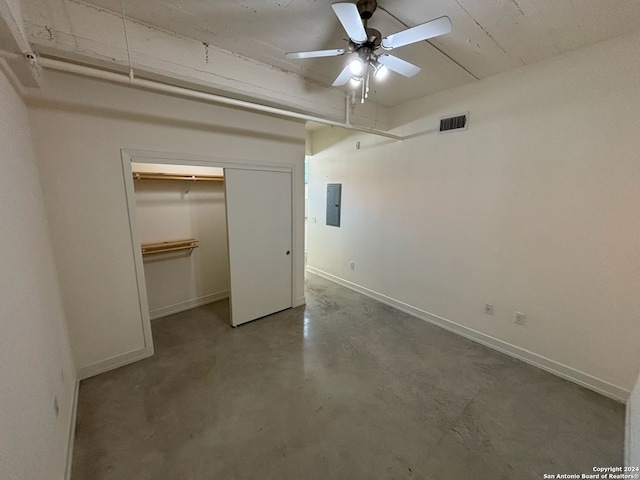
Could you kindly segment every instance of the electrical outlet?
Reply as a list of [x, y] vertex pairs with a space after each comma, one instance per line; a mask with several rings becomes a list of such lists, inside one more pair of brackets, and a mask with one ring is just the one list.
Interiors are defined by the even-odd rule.
[[518, 311], [514, 312], [514, 320], [513, 318], [514, 323], [515, 323], [519, 325], [523, 325], [525, 324], [525, 320], [526, 314], [521, 312], [516, 312]]
[[349, 264], [350, 269], [353, 270], [355, 269], [355, 263], [354, 261], [350, 261]]
[[493, 305], [491, 304], [485, 304], [484, 311], [484, 313], [488, 315], [492, 315], [493, 313]]

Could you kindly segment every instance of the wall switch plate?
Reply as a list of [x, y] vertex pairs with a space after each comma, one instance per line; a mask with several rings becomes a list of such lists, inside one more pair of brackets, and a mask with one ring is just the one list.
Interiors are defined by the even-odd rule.
[[349, 264], [350, 269], [353, 270], [355, 269], [355, 263], [354, 261], [350, 261]]
[[491, 304], [485, 304], [484, 311], [484, 313], [488, 315], [492, 315], [493, 313], [493, 305]]
[[317, 223], [317, 219], [316, 216], [312, 216], [311, 219], [311, 223]]
[[514, 323], [515, 323], [519, 325], [523, 325], [525, 324], [525, 320], [526, 314], [521, 312], [516, 312], [518, 311], [514, 312], [514, 320], [513, 318]]

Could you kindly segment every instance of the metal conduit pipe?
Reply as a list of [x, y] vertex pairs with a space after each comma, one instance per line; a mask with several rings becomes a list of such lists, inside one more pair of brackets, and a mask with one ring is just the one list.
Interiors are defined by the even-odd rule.
[[138, 78], [131, 75], [116, 73], [48, 58], [38, 58], [38, 64], [45, 68], [123, 84], [127, 84], [153, 91], [168, 93], [201, 100], [208, 102], [233, 106], [253, 111], [306, 121], [310, 121], [389, 138], [402, 141], [403, 137], [380, 130], [354, 125], [350, 123], [339, 122], [327, 119], [245, 101], [168, 84]]

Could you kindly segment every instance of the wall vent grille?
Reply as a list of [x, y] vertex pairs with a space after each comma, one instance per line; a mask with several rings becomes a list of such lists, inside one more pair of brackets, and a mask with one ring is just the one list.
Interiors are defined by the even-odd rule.
[[467, 114], [455, 115], [457, 116], [448, 117], [440, 119], [440, 123], [439, 132], [447, 132], [452, 131], [467, 130]]

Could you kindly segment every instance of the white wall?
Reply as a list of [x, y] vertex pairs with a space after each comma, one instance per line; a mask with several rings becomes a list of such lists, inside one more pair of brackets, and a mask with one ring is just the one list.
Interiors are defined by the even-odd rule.
[[635, 466], [640, 467], [640, 377], [639, 377], [631, 394], [627, 408], [627, 424], [628, 428], [626, 433], [627, 437], [627, 449], [625, 457], [627, 466]]
[[124, 148], [218, 157], [223, 157], [232, 162], [247, 161], [268, 165], [285, 164], [294, 166], [295, 215], [300, 225], [294, 236], [295, 294], [303, 299], [303, 190], [304, 126], [296, 122], [129, 88], [45, 70], [42, 89], [33, 93], [30, 109], [41, 175], [48, 180], [43, 186], [75, 360], [81, 376], [90, 375], [137, 358], [145, 348], [130, 235], [125, 188], [120, 150]]
[[[64, 479], [71, 424], [75, 377], [66, 330], [65, 319], [40, 187], [26, 107], [0, 69], [0, 163], [2, 171], [0, 178], [0, 450], [0, 478], [15, 480]], [[57, 417], [53, 407], [56, 397], [59, 410]]]
[[[184, 251], [144, 257], [144, 267], [148, 304], [152, 319], [225, 298], [229, 296], [229, 269], [224, 188], [223, 182], [198, 182], [174, 180], [135, 180], [138, 234], [142, 243], [155, 243], [193, 238], [199, 240], [199, 246], [189, 254]], [[222, 169], [173, 165], [165, 165], [163, 170], [175, 173], [222, 175]], [[161, 171], [149, 164], [133, 164], [134, 171]]]
[[[640, 254], [640, 134], [640, 64], [637, 60], [640, 37], [637, 33], [397, 107], [390, 114], [394, 132], [409, 136], [401, 143], [329, 129], [314, 132], [308, 217], [316, 216], [318, 223], [308, 225], [308, 264], [313, 268], [387, 296], [417, 314], [542, 365], [619, 399], [628, 396], [639, 370]], [[324, 227], [325, 184], [333, 182], [343, 183], [342, 228]], [[468, 132], [436, 134], [439, 117], [470, 111]], [[525, 326], [515, 325], [511, 320], [515, 310], [527, 313]], [[483, 315], [484, 303], [494, 304], [494, 316]], [[354, 260], [357, 268], [349, 270], [348, 261]]]

